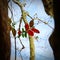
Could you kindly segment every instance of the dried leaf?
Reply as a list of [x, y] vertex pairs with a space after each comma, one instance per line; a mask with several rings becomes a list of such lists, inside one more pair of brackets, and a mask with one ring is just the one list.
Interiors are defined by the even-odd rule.
[[11, 18], [8, 18], [8, 23], [11, 24], [12, 20], [11, 22]]
[[12, 32], [13, 36], [16, 36], [16, 31], [13, 27], [12, 29]]
[[34, 20], [31, 20], [29, 24], [31, 28], [34, 24]]

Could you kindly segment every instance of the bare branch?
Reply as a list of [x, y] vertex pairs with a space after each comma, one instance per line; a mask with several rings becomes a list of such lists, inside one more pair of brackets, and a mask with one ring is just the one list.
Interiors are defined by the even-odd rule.
[[22, 51], [25, 47], [22, 42], [20, 38], [19, 39], [22, 46], [23, 47], [19, 50]]
[[37, 17], [36, 18], [32, 18], [29, 14], [28, 16], [33, 20], [38, 20], [47, 25], [52, 29], [55, 29], [53, 27], [48, 24], [48, 22], [45, 22]]
[[22, 16], [20, 19], [19, 28], [19, 32], [20, 30], [20, 29], [22, 21]]

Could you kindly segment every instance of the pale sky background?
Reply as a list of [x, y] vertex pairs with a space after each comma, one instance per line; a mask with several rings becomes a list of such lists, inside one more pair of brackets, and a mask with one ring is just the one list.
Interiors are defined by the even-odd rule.
[[[48, 39], [49, 41], [49, 37], [52, 33], [53, 29], [52, 29], [47, 25], [41, 22], [39, 22], [41, 23], [37, 25], [36, 23], [37, 23], [35, 20], [35, 26], [40, 32], [40, 34], [36, 34], [34, 35], [39, 37], [38, 41], [35, 40], [34, 42], [35, 44], [35, 50], [36, 56], [36, 60], [54, 60], [54, 58], [52, 48], [51, 49]], [[24, 9], [29, 12], [29, 13], [33, 18], [34, 16], [34, 14], [37, 13], [37, 16], [42, 20], [48, 22], [48, 24], [54, 28], [54, 19], [50, 16], [48, 16], [44, 10], [43, 4], [41, 0], [26, 0], [27, 5], [26, 5]], [[23, 60], [25, 60], [27, 57], [27, 60], [29, 60], [29, 55], [30, 57], [29, 50], [30, 52], [29, 47], [29, 42], [28, 38], [22, 38], [21, 36], [21, 39], [26, 48], [21, 52], [21, 54], [23, 58]], [[20, 8], [15, 4], [13, 3], [12, 2], [13, 6], [12, 4], [13, 9], [12, 7], [14, 17], [14, 21], [18, 23], [16, 25], [15, 28], [17, 31], [19, 24], [18, 20], [19, 21], [21, 14]], [[11, 58], [12, 56], [11, 60], [13, 59], [14, 60], [14, 38], [11, 37]], [[21, 45], [17, 37], [17, 48], [20, 49], [21, 47]], [[16, 60], [19, 60], [20, 59], [19, 50], [16, 51], [18, 51], [17, 54], [18, 59]], [[9, 17], [11, 17], [11, 14], [9, 10]], [[30, 18], [27, 17], [28, 21], [30, 21]], [[24, 23], [22, 23], [22, 27], [24, 27]], [[11, 34], [10, 34], [11, 36], [13, 35]], [[22, 0], [22, 1], [23, 1], [24, 0]], [[43, 56], [43, 57], [42, 58], [42, 56]], [[40, 58], [39, 59], [39, 57], [40, 57]], [[45, 59], [45, 57], [46, 57], [46, 58]]]

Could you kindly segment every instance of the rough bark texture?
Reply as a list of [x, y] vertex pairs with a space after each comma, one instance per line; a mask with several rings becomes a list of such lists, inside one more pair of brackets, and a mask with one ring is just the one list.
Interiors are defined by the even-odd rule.
[[30, 48], [30, 60], [35, 60], [35, 49], [34, 42], [34, 38], [30, 36], [29, 37]]
[[53, 0], [42, 0], [45, 10], [46, 13], [51, 16], [54, 16], [53, 11]]
[[53, 2], [54, 6], [53, 4], [54, 10], [54, 15], [55, 25], [55, 29], [51, 36], [50, 37], [49, 41], [54, 53], [55, 59], [56, 60], [60, 60], [60, 46], [59, 48], [60, 40], [60, 31], [59, 33], [60, 29], [60, 11], [59, 7], [60, 1], [58, 0], [59, 1], [55, 0]]
[[10, 60], [10, 36], [9, 38], [10, 34], [8, 28], [8, 22], [7, 24], [8, 20], [8, 5], [7, 0], [0, 0], [0, 60]]

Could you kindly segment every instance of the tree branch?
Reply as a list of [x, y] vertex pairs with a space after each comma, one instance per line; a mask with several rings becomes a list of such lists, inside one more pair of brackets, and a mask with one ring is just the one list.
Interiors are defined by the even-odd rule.
[[[33, 36], [31, 36], [29, 35], [30, 47], [30, 60], [36, 60], [34, 59], [35, 57], [35, 49], [33, 48], [35, 48], [34, 44], [34, 40]], [[23, 8], [23, 5], [21, 4], [22, 3], [15, 0], [12, 1], [19, 6], [21, 10], [22, 15], [21, 15], [23, 20], [25, 24], [29, 22], [27, 20], [26, 17], [28, 14]], [[29, 26], [29, 28], [30, 28], [30, 27]]]
[[36, 18], [32, 18], [29, 14], [28, 16], [33, 20], [38, 20], [47, 25], [52, 29], [55, 29], [53, 27], [48, 24], [48, 22], [45, 22], [37, 17]]

